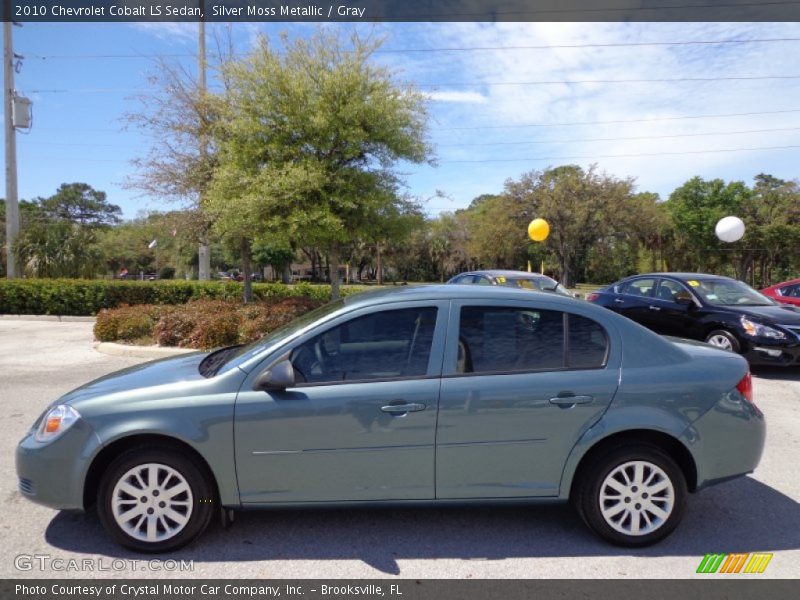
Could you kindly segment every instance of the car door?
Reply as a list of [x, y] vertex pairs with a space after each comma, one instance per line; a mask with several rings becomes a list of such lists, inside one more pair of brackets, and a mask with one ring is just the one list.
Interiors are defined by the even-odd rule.
[[619, 375], [620, 345], [615, 332], [580, 314], [580, 306], [572, 313], [562, 312], [543, 300], [494, 302], [465, 300], [452, 303], [441, 389], [436, 448], [436, 495], [438, 499], [554, 496], [558, 494], [562, 471], [569, 452], [583, 433], [602, 416], [616, 392]]
[[692, 316], [692, 310], [698, 308], [694, 305], [676, 302], [676, 298], [679, 293], [688, 294], [694, 299], [694, 296], [684, 285], [677, 281], [661, 278], [658, 283], [654, 296], [649, 304], [649, 327], [658, 334], [680, 337], [689, 337], [692, 328], [691, 324], [694, 320]]
[[255, 379], [280, 357], [275, 353], [249, 375], [237, 398], [235, 421], [235, 451], [240, 494], [243, 504], [298, 502], [428, 499], [434, 498], [434, 447], [439, 383], [448, 311], [448, 302], [397, 303], [362, 309], [312, 331], [277, 353], [291, 360], [297, 381], [294, 387], [281, 391], [252, 390]]
[[643, 277], [629, 280], [611, 304], [610, 308], [615, 311], [647, 327], [650, 327], [652, 314], [650, 307], [656, 285], [656, 278], [652, 277]]

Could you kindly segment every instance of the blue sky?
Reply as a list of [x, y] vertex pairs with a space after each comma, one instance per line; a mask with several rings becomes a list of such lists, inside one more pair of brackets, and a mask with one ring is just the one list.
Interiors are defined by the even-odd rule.
[[[359, 27], [387, 38], [377, 60], [395, 70], [399, 79], [413, 83], [429, 94], [432, 118], [430, 132], [438, 166], [403, 165], [409, 193], [423, 201], [429, 214], [465, 207], [477, 194], [501, 192], [505, 180], [530, 170], [563, 164], [598, 165], [599, 169], [617, 177], [635, 177], [639, 191], [653, 191], [666, 198], [673, 189], [694, 175], [750, 181], [760, 171], [791, 180], [800, 176], [800, 147], [759, 151], [755, 148], [800, 146], [800, 42], [795, 40], [728, 44], [625, 45], [660, 42], [800, 38], [800, 24], [672, 24], [418, 23]], [[151, 55], [166, 54], [193, 67], [197, 35], [197, 24], [30, 24], [14, 29], [15, 52], [25, 56], [16, 81], [17, 90], [34, 101], [34, 126], [28, 135], [18, 134], [19, 197], [50, 196], [62, 182], [82, 181], [107, 192], [109, 200], [121, 206], [127, 218], [147, 210], [166, 210], [177, 206], [123, 187], [132, 170], [131, 159], [146, 155], [151, 140], [136, 130], [124, 130], [124, 115], [139, 108], [135, 95], [148, 91], [147, 76], [156, 68]], [[315, 26], [284, 24], [232, 24], [233, 36], [239, 51], [246, 52], [258, 33], [308, 35]], [[679, 79], [762, 77], [772, 75], [797, 78], [736, 80], [673, 81]], [[429, 50], [477, 47], [481, 50]]]

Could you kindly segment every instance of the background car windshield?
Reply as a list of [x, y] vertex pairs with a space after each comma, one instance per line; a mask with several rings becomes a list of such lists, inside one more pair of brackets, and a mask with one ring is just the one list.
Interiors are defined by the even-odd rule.
[[774, 302], [742, 282], [721, 279], [719, 280], [693, 280], [688, 282], [695, 292], [708, 303], [713, 305], [724, 306], [736, 305], [741, 306], [760, 306], [773, 305]]

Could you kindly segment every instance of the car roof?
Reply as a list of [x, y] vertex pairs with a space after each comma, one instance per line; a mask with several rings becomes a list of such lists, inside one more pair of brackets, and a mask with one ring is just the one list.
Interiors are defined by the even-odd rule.
[[492, 270], [479, 270], [460, 273], [456, 276], [469, 275], [486, 275], [494, 277], [501, 276], [509, 278], [511, 277], [518, 278], [529, 278], [533, 279], [538, 278], [544, 278], [551, 279], [551, 278], [540, 273], [529, 272], [525, 271], [509, 270], [494, 269]]
[[710, 279], [731, 280], [731, 278], [724, 276], [712, 274], [704, 273], [678, 272], [654, 272], [650, 273], [644, 273], [631, 276], [624, 279], [625, 280], [641, 277], [665, 277], [684, 280], [695, 279]]
[[563, 302], [565, 306], [574, 306], [575, 302], [583, 303], [573, 298], [535, 290], [522, 289], [500, 286], [464, 286], [444, 284], [433, 285], [403, 286], [364, 292], [345, 297], [345, 305], [349, 307], [360, 306], [369, 306], [389, 302], [424, 300], [481, 299], [531, 300], [531, 294], [538, 294], [549, 302]]

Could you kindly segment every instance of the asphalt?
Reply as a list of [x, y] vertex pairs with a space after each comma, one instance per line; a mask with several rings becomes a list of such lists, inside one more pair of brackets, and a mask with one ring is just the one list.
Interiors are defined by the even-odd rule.
[[[77, 385], [145, 359], [101, 354], [92, 348], [91, 322], [62, 322], [1, 319], [0, 328], [0, 492], [6, 510], [0, 511], [0, 577], [29, 578], [81, 577], [314, 578], [658, 578], [726, 577], [694, 574], [704, 554], [714, 552], [767, 552], [775, 554], [763, 575], [732, 575], [728, 577], [800, 577], [800, 471], [796, 465], [800, 451], [800, 370], [756, 370], [754, 380], [756, 401], [768, 417], [768, 436], [765, 454], [755, 474], [691, 495], [683, 523], [671, 537], [654, 547], [636, 551], [612, 547], [594, 538], [568, 506], [509, 508], [270, 511], [238, 513], [232, 527], [226, 530], [217, 523], [191, 547], [169, 555], [146, 557], [120, 549], [106, 537], [95, 516], [63, 513], [35, 505], [19, 495], [14, 467], [15, 445], [48, 403]], [[146, 563], [148, 559], [173, 560], [178, 563]]]

